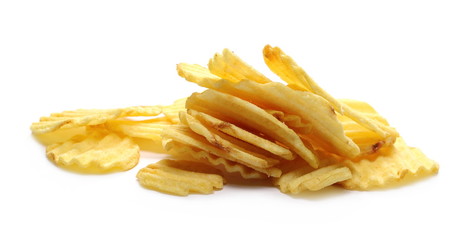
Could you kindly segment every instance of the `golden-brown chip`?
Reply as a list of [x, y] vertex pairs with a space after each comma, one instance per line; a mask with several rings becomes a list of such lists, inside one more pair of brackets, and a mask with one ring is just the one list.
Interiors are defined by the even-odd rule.
[[[224, 180], [222, 176], [216, 174], [191, 171], [180, 169], [179, 168], [182, 164], [186, 167], [188, 163], [178, 163], [172, 162], [175, 160], [162, 160], [156, 163], [151, 164], [139, 171], [137, 175], [137, 179], [141, 185], [147, 188], [180, 196], [185, 196], [191, 193], [211, 194], [215, 190], [223, 188]], [[192, 168], [191, 170], [196, 169], [207, 168], [204, 166], [193, 167], [197, 163], [191, 162]]]
[[399, 137], [391, 148], [383, 148], [376, 154], [355, 161], [347, 160], [343, 163], [352, 171], [352, 178], [341, 183], [342, 186], [348, 189], [359, 190], [368, 190], [383, 187], [387, 187], [397, 183], [410, 181], [437, 173], [439, 169], [439, 165], [435, 162], [427, 157], [418, 149], [407, 146], [403, 139]]
[[128, 170], [134, 167], [139, 162], [139, 147], [129, 137], [123, 137], [99, 127], [90, 127], [85, 136], [79, 136], [63, 142], [49, 145], [46, 149], [47, 157], [57, 165], [70, 170], [85, 173], [103, 173]]

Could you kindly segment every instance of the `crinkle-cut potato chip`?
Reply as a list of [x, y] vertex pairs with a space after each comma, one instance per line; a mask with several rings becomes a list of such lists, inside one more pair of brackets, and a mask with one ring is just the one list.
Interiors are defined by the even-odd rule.
[[221, 132], [209, 128], [205, 126], [199, 121], [192, 116], [187, 114], [186, 112], [180, 112], [180, 118], [182, 123], [190, 128], [194, 132], [204, 137], [210, 143], [214, 146], [223, 150], [230, 152], [235, 157], [242, 159], [250, 159], [248, 163], [253, 166], [263, 168], [270, 167], [274, 165], [279, 163], [279, 160], [271, 158], [269, 153], [261, 149], [254, 146], [238, 140], [231, 137]]
[[239, 98], [210, 89], [209, 89], [201, 93], [194, 93], [187, 99], [186, 106], [189, 109], [194, 109], [198, 111], [204, 112], [204, 109], [209, 109], [232, 118], [246, 126], [256, 130], [282, 144], [290, 148], [312, 166], [316, 168], [318, 165], [318, 160], [311, 150], [306, 147], [298, 135], [284, 124], [261, 108], [251, 103]]
[[296, 194], [302, 192], [306, 190], [313, 191], [317, 191], [321, 189], [334, 184], [351, 178], [352, 175], [349, 169], [339, 164], [327, 166], [315, 170], [308, 166], [296, 169], [287, 173], [283, 174], [280, 178], [276, 179], [274, 183], [279, 186], [280, 190], [285, 193], [291, 193]]
[[154, 119], [142, 120], [138, 121], [129, 119], [120, 119], [110, 120], [104, 124], [109, 129], [113, 131], [119, 132], [123, 134], [131, 137], [135, 137], [153, 140], [161, 143], [161, 134], [164, 128], [168, 126], [173, 125], [173, 123], [167, 121], [163, 118], [158, 118]]
[[352, 171], [352, 178], [341, 183], [344, 188], [355, 190], [369, 190], [377, 188], [388, 187], [398, 183], [403, 183], [414, 180], [437, 173], [439, 169], [439, 165], [434, 161], [425, 156], [418, 148], [409, 147], [400, 136], [392, 147], [380, 149], [379, 154], [363, 158], [359, 161], [355, 161], [347, 160], [343, 162]]
[[268, 78], [243, 61], [236, 55], [228, 49], [224, 49], [220, 55], [219, 53], [215, 54], [213, 58], [211, 58], [208, 64], [208, 67], [211, 73], [220, 77], [221, 78], [226, 79], [233, 82], [237, 82], [241, 80], [248, 79], [261, 83], [272, 82]]
[[334, 108], [338, 112], [350, 118], [366, 128], [371, 130], [387, 140], [385, 142], [394, 142], [398, 134], [394, 129], [364, 116], [347, 105], [343, 104], [321, 88], [301, 67], [297, 65], [295, 61], [291, 57], [287, 55], [278, 47], [271, 47], [270, 45], [266, 45], [263, 51], [265, 62], [269, 68], [283, 80], [293, 87], [293, 88], [311, 92], [316, 94], [326, 99]]
[[108, 131], [103, 128], [93, 127], [89, 127], [87, 134], [83, 136], [79, 136], [63, 142], [49, 145], [46, 149], [47, 157], [57, 165], [70, 170], [85, 173], [105, 173], [117, 171], [124, 171], [132, 168], [139, 162], [139, 147], [129, 137], [123, 137]]
[[229, 174], [239, 174], [242, 178], [247, 179], [264, 179], [268, 177], [266, 175], [251, 168], [245, 166], [241, 164], [216, 156], [206, 151], [193, 147], [171, 140], [163, 142], [165, 149], [173, 156], [183, 159], [193, 160], [195, 161], [204, 162], [218, 168], [225, 172]]
[[343, 156], [348, 157], [356, 157], [359, 153], [359, 149], [357, 145], [346, 136], [342, 127], [336, 116], [335, 112], [326, 100], [312, 93], [299, 91], [290, 88], [280, 83], [269, 83], [261, 84], [249, 80], [245, 80], [235, 83], [222, 79], [199, 77], [198, 72], [192, 73], [190, 68], [183, 68], [179, 71], [181, 76], [185, 77], [189, 81], [194, 82], [201, 86], [216, 90], [225, 93], [247, 100], [262, 108], [272, 110], [277, 110], [300, 117], [305, 123], [310, 124], [310, 129], [312, 130], [310, 139], [317, 139], [315, 145]]
[[281, 175], [281, 171], [277, 168], [273, 167], [268, 167], [269, 164], [264, 165], [267, 167], [257, 167], [251, 164], [252, 159], [258, 158], [247, 153], [242, 154], [242, 156], [247, 158], [239, 158], [235, 157], [229, 149], [221, 149], [216, 147], [211, 144], [203, 137], [193, 132], [189, 127], [182, 125], [174, 125], [176, 126], [171, 126], [165, 129], [162, 135], [163, 137], [163, 142], [170, 140], [173, 140], [189, 146], [198, 148], [220, 157], [233, 161], [237, 162], [269, 176], [277, 177]]
[[188, 109], [187, 113], [200, 121], [206, 125], [210, 126], [215, 129], [229, 135], [246, 142], [258, 147], [269, 152], [273, 154], [281, 157], [287, 160], [294, 160], [294, 154], [288, 149], [273, 142], [269, 140], [252, 133], [229, 122], [221, 120], [209, 115], [192, 109]]
[[102, 124], [112, 119], [115, 119], [123, 117], [138, 116], [158, 116], [162, 111], [161, 106], [136, 106], [138, 107], [133, 107], [114, 109], [81, 109], [73, 111], [66, 111], [59, 113], [54, 113], [47, 117], [41, 117], [39, 122], [33, 123], [30, 128], [33, 134], [42, 134], [54, 131], [58, 129], [74, 128], [76, 127], [97, 125]]
[[186, 167], [191, 164], [191, 170], [196, 169], [200, 170], [201, 168], [205, 169], [208, 167], [204, 166], [194, 167], [195, 162], [187, 163], [175, 162], [175, 160], [161, 160], [142, 169], [137, 174], [137, 178], [140, 184], [145, 187], [150, 189], [181, 196], [186, 196], [190, 193], [194, 193], [209, 194], [216, 190], [223, 188], [224, 180], [222, 176], [216, 174], [192, 171], [180, 169], [181, 165]]

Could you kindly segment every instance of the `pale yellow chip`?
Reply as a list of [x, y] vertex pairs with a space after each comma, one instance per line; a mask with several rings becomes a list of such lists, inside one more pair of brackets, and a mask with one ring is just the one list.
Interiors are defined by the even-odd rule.
[[[223, 189], [224, 180], [222, 176], [216, 174], [199, 172], [184, 170], [177, 168], [181, 166], [181, 163], [174, 163], [173, 160], [161, 160], [142, 169], [137, 173], [137, 178], [140, 184], [145, 187], [150, 189], [181, 196], [185, 196], [191, 193], [211, 194], [215, 190]], [[194, 164], [196, 163], [189, 163], [192, 165], [192, 169], [195, 169]], [[199, 165], [198, 169], [200, 169]]]
[[[387, 147], [392, 145], [396, 139], [390, 138], [384, 138], [376, 133], [366, 128], [349, 118], [343, 115], [339, 115], [338, 117], [344, 128], [346, 136], [353, 140], [360, 148], [361, 156], [375, 153], [376, 152], [383, 147]], [[365, 102], [355, 100], [345, 99], [341, 99], [340, 101], [366, 117], [374, 120], [386, 126], [390, 126], [389, 125], [386, 119], [377, 113], [375, 109]]]
[[425, 156], [419, 149], [407, 146], [403, 139], [399, 137], [393, 146], [387, 149], [383, 149], [376, 154], [364, 158], [357, 162], [357, 160], [352, 161], [347, 159], [344, 163], [352, 171], [352, 178], [340, 184], [347, 189], [360, 190], [369, 190], [382, 187], [388, 187], [398, 183], [405, 183], [409, 181], [417, 179], [437, 173], [439, 169], [439, 165], [434, 161]]
[[153, 140], [157, 142], [161, 142], [161, 134], [164, 128], [173, 124], [172, 122], [168, 122], [163, 118], [161, 119], [156, 119], [142, 120], [138, 121], [129, 119], [122, 119], [110, 120], [106, 122], [105, 126], [112, 131], [119, 132], [130, 137], [135, 137]]
[[204, 162], [218, 168], [225, 172], [229, 174], [239, 174], [242, 178], [247, 179], [264, 179], [268, 177], [265, 174], [257, 171], [242, 164], [219, 157], [201, 149], [193, 147], [172, 140], [168, 140], [163, 142], [165, 149], [173, 156], [183, 159], [188, 159], [201, 162]]
[[237, 82], [241, 80], [248, 79], [261, 83], [272, 82], [268, 78], [243, 61], [236, 55], [228, 49], [224, 49], [221, 54], [218, 53], [214, 55], [214, 57], [210, 59], [208, 66], [210, 72], [222, 78], [233, 82]]
[[239, 159], [241, 163], [256, 167], [263, 168], [267, 168], [279, 163], [279, 160], [273, 158], [267, 155], [269, 153], [264, 150], [257, 147], [238, 140], [231, 137], [223, 133], [207, 127], [195, 118], [185, 112], [180, 112], [180, 116], [181, 122], [190, 128], [193, 132], [205, 137], [205, 139], [215, 147], [227, 152], [235, 158]]
[[279, 110], [265, 109], [268, 113], [272, 115], [279, 120], [284, 123], [290, 128], [296, 132], [302, 134], [310, 134], [313, 130], [313, 126], [307, 122], [304, 121], [301, 117], [297, 115], [289, 114], [283, 112]]
[[258, 147], [271, 153], [277, 156], [279, 156], [287, 160], [294, 160], [294, 154], [288, 149], [284, 147], [265, 138], [259, 136], [226, 121], [223, 121], [207, 114], [192, 109], [188, 109], [187, 113], [200, 121], [206, 125], [210, 126], [215, 129], [229, 135], [246, 142]]
[[174, 124], [180, 123], [179, 122], [179, 112], [181, 111], [185, 111], [185, 103], [187, 99], [188, 98], [180, 98], [173, 102], [173, 104], [165, 106], [162, 107], [162, 111], [168, 120]]
[[291, 193], [296, 194], [307, 190], [312, 191], [317, 191], [326, 187], [345, 180], [350, 179], [352, 175], [349, 169], [339, 164], [335, 164], [314, 170], [309, 167], [305, 167], [286, 173], [276, 180], [275, 184], [279, 186], [280, 190], [285, 193]]
[[295, 61], [289, 56], [284, 53], [280, 48], [267, 45], [263, 50], [265, 62], [270, 69], [293, 88], [311, 92], [320, 96], [327, 100], [334, 108], [338, 112], [348, 117], [368, 129], [376, 133], [383, 138], [388, 139], [386, 142], [393, 142], [398, 135], [398, 133], [392, 128], [384, 125], [365, 116], [354, 110], [345, 104], [343, 104], [321, 88], [301, 67], [297, 65]]
[[54, 113], [47, 117], [41, 117], [39, 122], [33, 123], [30, 128], [33, 134], [42, 134], [54, 131], [60, 129], [74, 128], [84, 126], [90, 126], [102, 124], [112, 119], [115, 119], [123, 117], [140, 116], [158, 116], [162, 111], [161, 106], [136, 106], [138, 107], [133, 107], [114, 109], [81, 109], [73, 111], [66, 111], [59, 113]]
[[[229, 149], [221, 149], [216, 147], [210, 143], [203, 137], [193, 132], [189, 127], [182, 125], [176, 125], [166, 128], [163, 132], [163, 142], [171, 140], [193, 147], [200, 149], [225, 159], [240, 163], [255, 170], [263, 173], [269, 176], [277, 177], [281, 175], [281, 171], [277, 168], [273, 167], [268, 167], [264, 168], [256, 167], [249, 163], [250, 160], [236, 158], [231, 154]], [[243, 155], [252, 158], [255, 156], [250, 156], [247, 154]]]
[[187, 108], [203, 112], [207, 109], [233, 119], [238, 123], [251, 129], [254, 129], [276, 141], [286, 146], [295, 152], [312, 166], [317, 168], [318, 164], [318, 160], [311, 150], [306, 147], [298, 135], [284, 124], [261, 108], [251, 103], [239, 98], [210, 89], [209, 89], [201, 93], [196, 93], [189, 97], [186, 103]]
[[90, 127], [86, 135], [76, 137], [66, 141], [49, 145], [46, 149], [47, 157], [57, 165], [64, 168], [74, 171], [86, 173], [103, 173], [128, 170], [134, 167], [139, 162], [139, 147], [129, 137], [122, 137], [114, 133], [108, 131], [102, 128], [94, 127]]

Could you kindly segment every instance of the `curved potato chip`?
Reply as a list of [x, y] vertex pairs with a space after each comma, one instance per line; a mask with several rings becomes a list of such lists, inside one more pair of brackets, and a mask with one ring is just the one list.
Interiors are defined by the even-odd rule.
[[188, 98], [182, 98], [177, 100], [172, 104], [167, 106], [163, 106], [162, 111], [168, 120], [174, 124], [180, 123], [179, 122], [179, 112], [181, 111], [185, 111], [185, 103], [187, 99]]
[[129, 137], [121, 137], [116, 134], [103, 129], [91, 128], [85, 136], [81, 136], [59, 143], [49, 145], [46, 149], [47, 157], [58, 165], [70, 170], [87, 173], [104, 173], [116, 171], [124, 171], [132, 168], [139, 162], [139, 147]]
[[[137, 173], [137, 179], [141, 185], [147, 188], [172, 194], [181, 196], [185, 196], [191, 193], [211, 194], [216, 189], [222, 189], [223, 187], [224, 180], [220, 175], [209, 173], [197, 172], [179, 169], [181, 163], [177, 163], [173, 160], [161, 160], [142, 169]], [[190, 164], [195, 164], [194, 162]]]
[[212, 126], [215, 129], [229, 135], [246, 142], [258, 147], [269, 152], [273, 154], [281, 157], [288, 160], [293, 160], [294, 156], [291, 151], [269, 140], [256, 135], [233, 124], [226, 121], [223, 121], [207, 114], [192, 109], [188, 109], [187, 113], [200, 121], [206, 125]]
[[162, 111], [160, 106], [136, 106], [138, 107], [133, 107], [114, 109], [81, 109], [73, 111], [66, 111], [59, 113], [53, 113], [48, 117], [41, 117], [39, 122], [33, 123], [30, 128], [33, 134], [42, 134], [60, 129], [64, 129], [85, 126], [90, 126], [102, 124], [112, 119], [130, 116], [158, 116]]
[[158, 119], [153, 119], [137, 121], [128, 119], [123, 119], [109, 120], [105, 125], [107, 128], [113, 131], [119, 132], [130, 137], [135, 137], [153, 140], [161, 143], [161, 134], [164, 128], [173, 124], [172, 122], [168, 122], [163, 118], [156, 118]]
[[[359, 147], [361, 156], [375, 153], [376, 152], [383, 147], [391, 146], [394, 142], [395, 138], [384, 138], [378, 134], [364, 127], [353, 120], [343, 115], [339, 115], [338, 118], [342, 124], [344, 128], [346, 136], [352, 139]], [[375, 109], [368, 104], [360, 101], [347, 99], [342, 99], [340, 101], [358, 112], [367, 118], [372, 119], [386, 126], [389, 126], [387, 120], [377, 113]]]
[[194, 159], [195, 161], [206, 162], [216, 167], [220, 167], [228, 173], [238, 173], [242, 178], [247, 179], [264, 179], [268, 177], [266, 175], [251, 168], [245, 166], [241, 164], [216, 156], [205, 151], [197, 148], [193, 147], [171, 140], [163, 142], [163, 144], [166, 150], [172, 155], [180, 158], [187, 159]]
[[214, 146], [225, 151], [229, 152], [232, 156], [236, 158], [243, 159], [242, 161], [248, 163], [253, 166], [263, 168], [270, 167], [280, 162], [279, 161], [263, 154], [271, 154], [257, 147], [235, 139], [213, 129], [210, 129], [205, 126], [199, 121], [192, 116], [187, 114], [186, 112], [180, 112], [180, 116], [181, 122], [190, 128], [194, 132], [206, 138], [206, 140]]
[[278, 47], [272, 47], [269, 45], [265, 45], [263, 52], [265, 62], [269, 68], [283, 80], [293, 87], [293, 88], [311, 92], [316, 94], [326, 99], [334, 108], [338, 112], [350, 118], [366, 128], [375, 132], [380, 136], [387, 139], [388, 142], [393, 142], [398, 135], [398, 133], [392, 128], [370, 119], [337, 100], [324, 90], [299, 66], [296, 63], [291, 57], [287, 55]]
[[242, 60], [236, 55], [228, 49], [224, 49], [221, 54], [215, 54], [213, 58], [211, 58], [208, 64], [208, 67], [211, 73], [215, 74], [221, 78], [226, 79], [233, 82], [237, 82], [241, 80], [248, 79], [261, 83], [272, 82], [269, 79], [249, 65]]
[[[240, 163], [265, 174], [269, 176], [277, 177], [281, 175], [281, 171], [279, 169], [272, 167], [262, 168], [254, 166], [245, 160], [233, 156], [227, 149], [223, 150], [214, 146], [208, 142], [205, 138], [191, 131], [189, 127], [182, 125], [176, 125], [166, 128], [163, 132], [163, 142], [168, 140], [172, 140], [194, 147], [198, 148], [220, 157], [233, 161]], [[244, 154], [243, 156], [248, 156], [248, 154]], [[253, 155], [248, 158], [254, 157]]]
[[256, 130], [288, 147], [300, 156], [312, 166], [317, 168], [318, 164], [318, 160], [311, 150], [306, 147], [298, 135], [284, 124], [264, 110], [253, 104], [239, 98], [210, 89], [209, 89], [201, 93], [192, 94], [187, 100], [186, 105], [188, 109], [194, 109], [198, 111], [204, 112], [204, 108], [207, 108], [236, 120], [237, 122]]
[[339, 164], [329, 166], [325, 167], [314, 170], [309, 167], [304, 167], [287, 173], [283, 175], [275, 181], [275, 184], [279, 186], [280, 190], [285, 193], [291, 193], [296, 194], [305, 191], [305, 190], [316, 191], [339, 182], [349, 179], [353, 176], [352, 175], [349, 169]]
[[399, 136], [394, 145], [389, 148], [383, 149], [375, 156], [365, 157], [358, 161], [347, 160], [343, 162], [352, 172], [352, 178], [341, 183], [342, 186], [348, 189], [359, 190], [368, 190], [376, 188], [385, 187], [401, 182], [406, 182], [406, 180], [412, 180], [437, 173], [439, 169], [438, 164], [428, 158], [418, 149], [407, 146], [403, 139]]

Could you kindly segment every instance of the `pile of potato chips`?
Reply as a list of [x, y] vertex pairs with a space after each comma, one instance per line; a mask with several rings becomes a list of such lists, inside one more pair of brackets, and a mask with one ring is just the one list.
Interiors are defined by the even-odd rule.
[[[394, 128], [367, 103], [355, 100], [340, 100], [333, 97], [316, 84], [307, 73], [279, 48], [267, 45], [263, 50], [264, 60], [271, 71], [289, 85], [272, 81], [227, 49], [211, 58], [207, 67], [183, 63], [177, 65], [178, 75], [207, 89], [200, 93], [194, 93], [187, 98], [176, 100], [171, 106], [141, 106], [116, 109], [67, 111], [42, 118], [31, 126], [32, 133], [46, 146], [47, 157], [59, 166], [74, 171], [89, 173], [103, 173], [129, 170], [137, 165], [141, 149], [167, 153], [171, 157], [149, 165], [138, 172], [137, 178], [142, 186], [162, 192], [178, 195], [197, 193], [207, 194], [219, 189], [230, 179], [236, 178], [269, 180], [283, 192], [296, 194], [305, 191], [316, 191], [334, 184], [350, 189], [363, 190], [386, 187], [396, 183], [415, 179], [437, 173], [439, 168], [438, 164], [428, 158], [418, 149], [407, 146]], [[144, 121], [137, 117], [145, 117]]]

